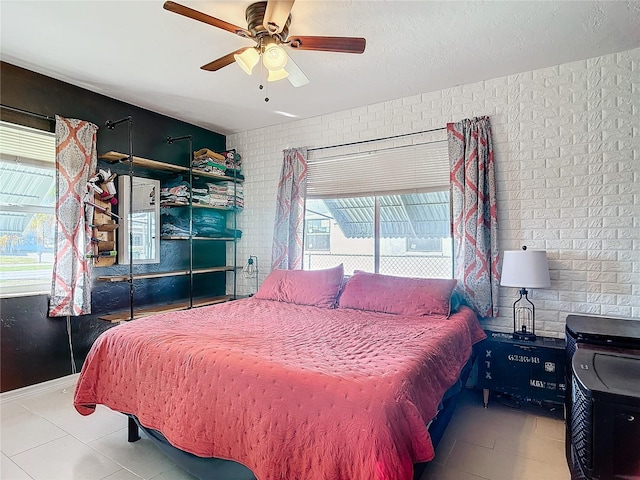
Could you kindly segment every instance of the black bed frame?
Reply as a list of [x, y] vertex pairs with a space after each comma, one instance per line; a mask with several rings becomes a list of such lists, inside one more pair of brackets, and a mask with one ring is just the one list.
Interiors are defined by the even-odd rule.
[[[172, 446], [160, 432], [142, 426], [134, 415], [128, 415], [128, 442], [135, 442], [141, 438], [139, 430], [142, 429], [151, 441], [174, 462], [192, 475], [201, 480], [257, 480], [250, 469], [238, 462], [216, 458], [202, 458]], [[471, 372], [475, 359], [475, 352], [464, 366], [457, 382], [447, 390], [441, 402], [438, 413], [431, 423], [428, 428], [434, 449], [438, 445], [455, 410], [457, 402]], [[420, 479], [427, 465], [427, 462], [414, 464], [414, 480]]]

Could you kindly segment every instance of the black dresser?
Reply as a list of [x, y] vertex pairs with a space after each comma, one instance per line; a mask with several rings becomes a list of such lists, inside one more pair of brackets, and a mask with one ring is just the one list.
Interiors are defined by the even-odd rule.
[[478, 386], [483, 389], [484, 404], [487, 408], [490, 391], [504, 393], [526, 401], [559, 403], [561, 406], [565, 399], [565, 342], [559, 338], [537, 337], [536, 341], [529, 341], [514, 339], [511, 333], [486, 331], [487, 338], [476, 346], [478, 358]]
[[[566, 356], [567, 392], [565, 405], [566, 431], [566, 454], [573, 479], [640, 479], [640, 465], [640, 447], [636, 447], [640, 438], [640, 379], [637, 375], [640, 367], [640, 320], [624, 319], [578, 315], [568, 315], [566, 325]], [[627, 455], [624, 445], [632, 445], [637, 449]]]

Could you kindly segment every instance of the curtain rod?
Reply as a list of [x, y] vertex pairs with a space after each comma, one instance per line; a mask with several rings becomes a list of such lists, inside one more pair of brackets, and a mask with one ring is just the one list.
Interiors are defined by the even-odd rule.
[[362, 151], [345, 154], [341, 154], [330, 156], [323, 157], [313, 160], [314, 163], [318, 161], [318, 163], [338, 158], [350, 157], [358, 155], [368, 154], [387, 151], [388, 150], [398, 150], [403, 148], [407, 148], [431, 144], [436, 143], [440, 143], [447, 142], [446, 138], [441, 140], [434, 140], [417, 143], [399, 146], [394, 146], [365, 151]]
[[416, 135], [433, 132], [441, 130], [446, 130], [446, 127], [437, 128], [415, 132], [385, 137], [354, 142], [342, 144], [334, 145], [312, 148], [307, 149], [308, 152], [328, 149], [361, 144], [393, 139], [400, 138], [408, 136]]
[[45, 120], [50, 121], [55, 121], [55, 119], [56, 118], [45, 115], [37, 113], [32, 112], [18, 108], [9, 106], [0, 103], [0, 107], [7, 110], [31, 116]]

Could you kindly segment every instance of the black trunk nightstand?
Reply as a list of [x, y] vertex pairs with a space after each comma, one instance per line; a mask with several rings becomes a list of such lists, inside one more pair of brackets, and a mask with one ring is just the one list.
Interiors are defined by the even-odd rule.
[[566, 386], [565, 381], [565, 344], [564, 339], [544, 337], [539, 337], [534, 341], [515, 340], [510, 333], [486, 331], [487, 339], [478, 344], [478, 386], [483, 389], [484, 406], [487, 408], [490, 390], [508, 394], [526, 401], [564, 403]]

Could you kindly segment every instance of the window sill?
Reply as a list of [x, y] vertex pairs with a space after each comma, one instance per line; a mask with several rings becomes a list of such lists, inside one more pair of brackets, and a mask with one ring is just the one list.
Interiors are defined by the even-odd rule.
[[0, 299], [11, 298], [15, 298], [31, 296], [50, 295], [50, 287], [46, 290], [42, 290], [26, 291], [21, 292], [19, 291], [15, 292], [9, 291], [0, 291]]

